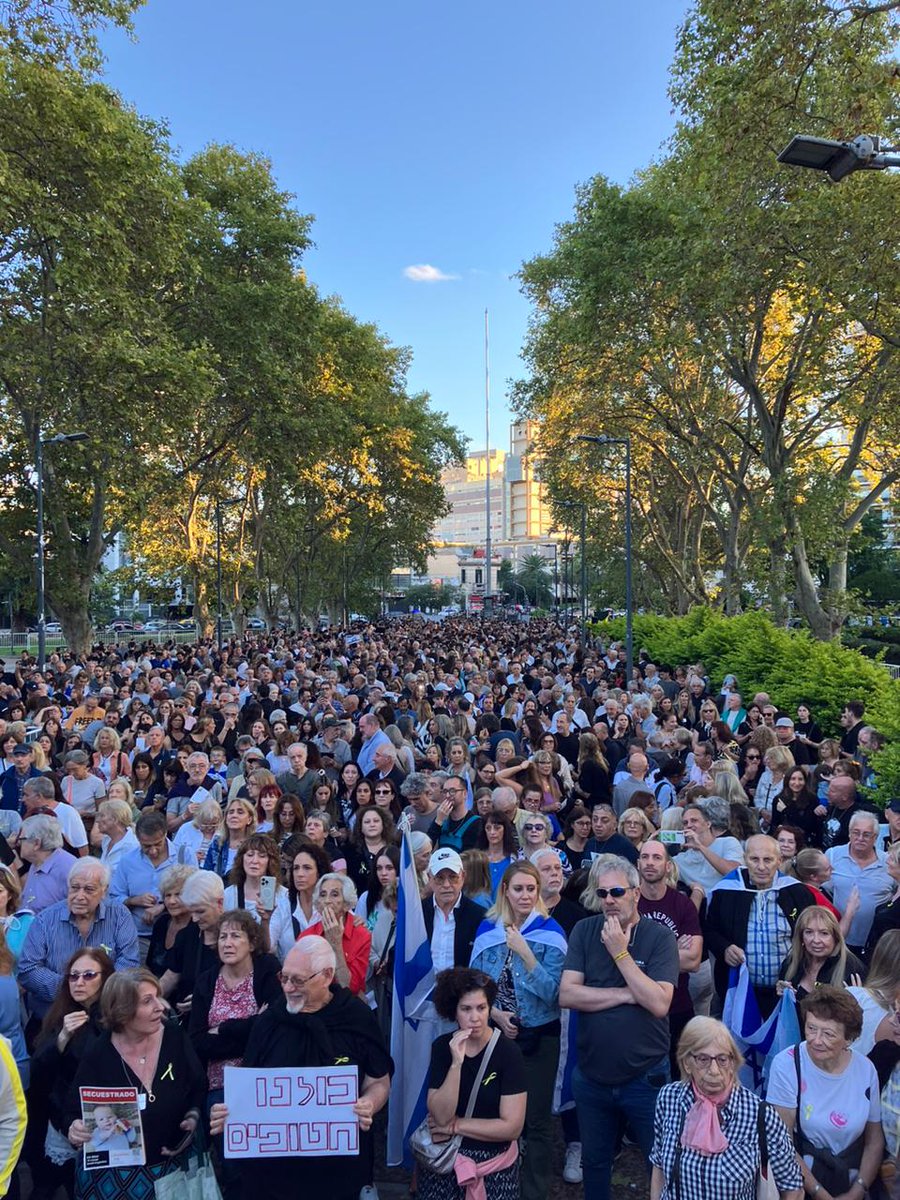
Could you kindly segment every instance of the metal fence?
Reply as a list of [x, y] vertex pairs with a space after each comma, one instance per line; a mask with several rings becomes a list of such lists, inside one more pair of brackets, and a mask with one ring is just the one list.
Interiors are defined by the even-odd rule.
[[[198, 636], [195, 630], [164, 630], [160, 631], [121, 632], [117, 631], [94, 631], [94, 638], [108, 645], [127, 645], [134, 640], [138, 645], [148, 640], [158, 643], [171, 642], [177, 644], [196, 642]], [[7, 630], [0, 630], [0, 657], [20, 656], [24, 651], [34, 656], [38, 649], [38, 636], [37, 632], [21, 633], [11, 633]], [[64, 634], [46, 634], [46, 649], [48, 654], [68, 647]], [[223, 629], [223, 636], [230, 636], [230, 628], [228, 634]]]

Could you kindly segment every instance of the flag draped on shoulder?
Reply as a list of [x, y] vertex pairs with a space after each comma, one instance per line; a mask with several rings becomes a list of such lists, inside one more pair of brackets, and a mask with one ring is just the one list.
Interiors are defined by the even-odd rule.
[[408, 1146], [409, 1136], [424, 1118], [432, 1042], [440, 1029], [431, 999], [434, 986], [434, 970], [422, 907], [410, 836], [407, 832], [403, 837], [399, 878], [394, 967], [394, 986], [391, 1033], [391, 1052], [395, 1067], [389, 1104], [387, 1152], [388, 1165], [412, 1164]]
[[732, 968], [728, 991], [725, 999], [722, 1020], [731, 1033], [746, 1061], [740, 1073], [740, 1083], [760, 1095], [764, 1094], [772, 1061], [778, 1052], [801, 1041], [801, 1036], [795, 998], [792, 989], [786, 989], [770, 1016], [763, 1022], [750, 981], [749, 972], [745, 964], [738, 969]]
[[[518, 929], [526, 941], [532, 941], [554, 947], [566, 955], [567, 943], [563, 930], [553, 918], [533, 912]], [[478, 928], [472, 950], [471, 961], [474, 962], [480, 954], [493, 945], [506, 944], [506, 928], [502, 923], [483, 920]]]

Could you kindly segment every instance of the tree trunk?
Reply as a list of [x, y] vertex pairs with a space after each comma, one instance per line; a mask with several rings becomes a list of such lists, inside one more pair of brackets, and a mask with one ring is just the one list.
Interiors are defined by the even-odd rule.
[[786, 585], [785, 542], [784, 537], [779, 537], [774, 542], [770, 542], [769, 598], [773, 621], [778, 626], [786, 626], [788, 617]]
[[843, 615], [835, 608], [828, 609], [819, 599], [816, 583], [809, 565], [804, 538], [798, 522], [795, 518], [792, 522], [792, 543], [791, 550], [795, 572], [795, 597], [798, 608], [806, 619], [815, 638], [824, 641], [833, 640], [840, 630]]
[[68, 648], [78, 655], [85, 655], [90, 651], [92, 643], [92, 627], [88, 611], [88, 592], [81, 601], [73, 596], [71, 602], [54, 598], [52, 606], [62, 625]]
[[724, 608], [726, 615], [732, 616], [739, 615], [742, 611], [739, 551], [739, 537], [741, 514], [737, 507], [732, 507], [729, 516], [724, 543], [723, 589], [724, 597]]

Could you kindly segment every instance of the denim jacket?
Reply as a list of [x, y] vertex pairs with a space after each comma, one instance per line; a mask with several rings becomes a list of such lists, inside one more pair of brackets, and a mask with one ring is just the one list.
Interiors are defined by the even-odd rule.
[[[521, 957], [512, 953], [510, 964], [519, 1011], [518, 1015], [524, 1028], [532, 1028], [560, 1019], [559, 990], [564, 961], [564, 954], [555, 947], [542, 943], [529, 941], [528, 945], [538, 962], [531, 972], [527, 971]], [[471, 961], [471, 968], [482, 971], [496, 981], [502, 972], [509, 951], [505, 943], [486, 948]]]

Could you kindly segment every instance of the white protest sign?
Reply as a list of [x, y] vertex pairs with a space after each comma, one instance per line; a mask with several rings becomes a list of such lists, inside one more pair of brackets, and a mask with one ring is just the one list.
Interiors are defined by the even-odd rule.
[[352, 1107], [358, 1097], [358, 1070], [355, 1065], [311, 1068], [248, 1068], [226, 1067], [224, 1072], [225, 1104], [230, 1111], [224, 1132], [224, 1156], [230, 1159], [261, 1158], [271, 1156], [306, 1156], [357, 1155], [359, 1151], [359, 1123]]

